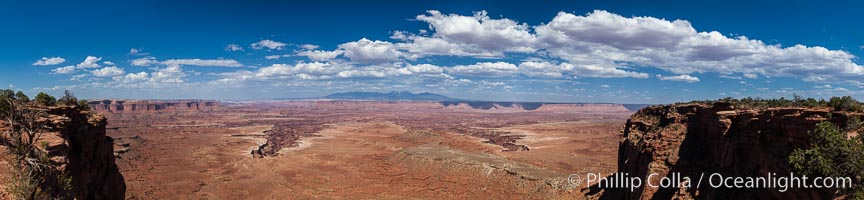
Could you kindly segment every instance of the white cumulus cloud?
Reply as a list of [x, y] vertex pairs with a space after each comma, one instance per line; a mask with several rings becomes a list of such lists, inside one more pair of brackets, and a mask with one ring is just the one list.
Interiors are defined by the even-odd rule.
[[265, 55], [265, 59], [272, 60], [278, 59], [284, 56], [285, 55], [267, 55], [266, 57]]
[[154, 65], [159, 63], [156, 59], [155, 57], [143, 57], [145, 58], [141, 58], [135, 59], [130, 61], [131, 65], [136, 66], [147, 66]]
[[700, 81], [698, 77], [694, 77], [689, 75], [685, 75], [669, 76], [658, 75], [660, 74], [656, 75], [660, 80], [675, 81], [690, 82], [688, 83], [696, 82]]
[[447, 71], [451, 74], [471, 76], [478, 76], [499, 77], [510, 76], [518, 74], [518, 69], [516, 65], [510, 63], [502, 62], [481, 62], [471, 65], [459, 65], [451, 67]]
[[341, 55], [345, 51], [341, 50], [328, 51], [324, 50], [308, 50], [306, 51], [302, 51], [297, 53], [297, 55], [301, 56], [305, 56], [314, 61], [327, 61], [335, 59], [337, 56]]
[[828, 89], [833, 88], [832, 85], [828, 84], [824, 84], [826, 85], [820, 85], [814, 86], [814, 88], [821, 89]]
[[110, 77], [121, 76], [125, 74], [125, 71], [121, 68], [115, 67], [111, 66], [113, 67], [105, 67], [100, 69], [94, 70], [91, 71], [92, 74], [97, 77]]
[[40, 66], [51, 65], [55, 65], [64, 63], [66, 61], [64, 58], [60, 57], [50, 57], [52, 58], [47, 57], [43, 57], [39, 60], [38, 60], [31, 65], [35, 65]]
[[395, 45], [389, 42], [376, 40], [374, 41], [364, 38], [357, 41], [344, 43], [339, 45], [340, 49], [344, 50], [344, 56], [347, 57], [353, 61], [368, 63], [377, 63], [397, 60], [402, 56], [402, 52], [398, 51]]
[[70, 65], [70, 66], [61, 67], [53, 69], [52, 72], [52, 73], [57, 74], [70, 74], [75, 71], [76, 67], [74, 65]]
[[[415, 18], [429, 25], [431, 32], [425, 37], [399, 31], [393, 33], [392, 39], [404, 41], [394, 44], [407, 54], [402, 58], [415, 58], [430, 55], [489, 57], [511, 56], [515, 53], [527, 53], [562, 61], [575, 66], [599, 66], [614, 73], [620, 73], [624, 67], [654, 67], [680, 75], [709, 72], [724, 74], [741, 74], [748, 79], [769, 76], [798, 77], [805, 81], [852, 80], [864, 75], [864, 67], [853, 62], [855, 56], [843, 50], [831, 50], [824, 47], [799, 45], [785, 46], [770, 44], [743, 36], [731, 37], [715, 31], [697, 31], [689, 21], [680, 19], [670, 20], [647, 16], [626, 17], [603, 10], [597, 10], [583, 15], [561, 12], [548, 22], [532, 26], [506, 18], [491, 19], [484, 11], [477, 12], [472, 16], [453, 14], [444, 14], [438, 11], [430, 11], [425, 15], [420, 15]], [[550, 71], [534, 75], [557, 76], [555, 71]]]
[[76, 65], [71, 65], [63, 67], [53, 69], [51, 73], [58, 74], [70, 74], [80, 69], [98, 68], [101, 67], [98, 63], [103, 58], [99, 57], [91, 56], [87, 56], [82, 62]]
[[304, 45], [299, 45], [300, 48], [307, 50], [314, 50], [319, 48], [320, 46], [312, 44], [302, 44]]
[[201, 66], [224, 67], [240, 67], [244, 66], [237, 61], [232, 59], [199, 59], [172, 59], [163, 61], [160, 63], [167, 65], [182, 65]]
[[282, 50], [288, 44], [284, 43], [275, 41], [267, 39], [254, 43], [249, 46], [254, 49], [262, 49], [266, 48], [272, 50]]
[[98, 62], [102, 60], [102, 58], [100, 57], [91, 56], [87, 56], [84, 61], [80, 63], [76, 66], [78, 70], [79, 69], [95, 68], [99, 68]]
[[537, 39], [535, 35], [531, 33], [528, 25], [519, 23], [513, 20], [507, 19], [493, 19], [487, 16], [487, 11], [481, 11], [477, 12], [472, 16], [465, 16], [454, 14], [447, 15], [435, 10], [429, 10], [427, 15], [418, 15], [415, 19], [428, 23], [430, 28], [434, 31], [435, 36], [458, 43], [474, 44], [481, 48], [505, 51], [531, 51], [535, 50], [531, 46]]
[[140, 72], [138, 73], [129, 73], [124, 76], [119, 76], [113, 77], [113, 80], [123, 84], [136, 83], [147, 81], [149, 79], [148, 76], [149, 74], [146, 72]]
[[226, 52], [227, 51], [241, 51], [245, 50], [239, 45], [235, 44], [229, 44], [224, 48]]

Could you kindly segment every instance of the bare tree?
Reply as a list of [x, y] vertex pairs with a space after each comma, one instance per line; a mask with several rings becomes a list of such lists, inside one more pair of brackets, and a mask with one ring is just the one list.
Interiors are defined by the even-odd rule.
[[3, 143], [11, 157], [8, 163], [12, 169], [12, 175], [11, 192], [20, 199], [53, 199], [58, 198], [65, 199], [71, 196], [71, 181], [66, 174], [53, 166], [46, 150], [48, 145], [43, 143], [41, 148], [36, 144], [48, 128], [47, 115], [42, 109], [24, 106], [17, 102], [8, 99], [6, 103], [11, 107], [1, 116], [8, 127], [3, 136]]
[[793, 107], [798, 107], [802, 106], [802, 102], [804, 101], [802, 96], [793, 93], [793, 97], [792, 104]]

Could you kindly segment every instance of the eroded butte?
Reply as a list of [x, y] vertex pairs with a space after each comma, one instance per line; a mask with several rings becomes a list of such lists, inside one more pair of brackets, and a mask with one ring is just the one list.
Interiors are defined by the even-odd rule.
[[308, 101], [259, 101], [238, 103], [224, 103], [206, 110], [186, 109], [147, 110], [116, 112], [102, 110], [109, 120], [108, 134], [114, 138], [118, 165], [128, 185], [127, 197], [131, 199], [305, 199], [316, 198], [357, 199], [488, 199], [589, 199], [583, 186], [567, 184], [567, 175], [577, 173], [610, 173], [616, 170], [617, 146], [622, 125], [632, 111], [615, 104], [544, 105], [530, 111], [517, 106], [497, 106], [478, 108], [467, 105], [446, 105], [436, 102]]

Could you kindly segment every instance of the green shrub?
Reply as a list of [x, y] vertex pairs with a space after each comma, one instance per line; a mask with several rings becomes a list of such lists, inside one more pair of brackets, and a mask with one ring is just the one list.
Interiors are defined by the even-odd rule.
[[789, 162], [795, 172], [808, 176], [829, 177], [848, 177], [852, 179], [852, 188], [840, 189], [837, 192], [841, 195], [847, 195], [853, 199], [859, 199], [864, 198], [864, 168], [864, 146], [861, 139], [851, 139], [835, 125], [829, 122], [820, 122], [813, 131], [810, 132], [810, 147], [806, 149], [796, 149], [789, 157]]
[[55, 97], [52, 96], [42, 92], [40, 92], [40, 93], [36, 95], [35, 99], [38, 104], [45, 106], [55, 106], [57, 101], [56, 101]]
[[6, 89], [2, 89], [1, 91], [0, 89], [0, 113], [4, 113], [8, 110], [10, 106], [8, 101], [27, 102], [29, 101], [29, 98], [20, 91], [19, 90], [16, 94], [13, 90]]
[[788, 107], [824, 108], [829, 107], [836, 111], [842, 111], [861, 112], [862, 108], [861, 103], [850, 96], [838, 97], [832, 97], [827, 101], [823, 99], [817, 100], [813, 98], [805, 98], [794, 94], [793, 99], [790, 100], [783, 97], [775, 99], [766, 99], [747, 97], [740, 99], [729, 97], [713, 100], [702, 100], [692, 101], [688, 103], [711, 104], [718, 102], [725, 102], [742, 109], [758, 109], [763, 108]]
[[10, 108], [9, 102], [12, 100], [6, 98], [0, 97], [0, 113], [7, 113]]
[[22, 102], [28, 102], [30, 101], [28, 96], [21, 91], [18, 91], [15, 95], [16, 100], [18, 100]]
[[6, 89], [2, 89], [1, 91], [0, 89], [0, 98], [5, 99], [14, 99], [14, 96], [15, 94], [13, 90]]
[[845, 96], [841, 97], [831, 97], [828, 102], [829, 106], [833, 108], [836, 111], [859, 111], [861, 110], [861, 106], [859, 102], [851, 97], [852, 96]]
[[88, 101], [86, 100], [79, 100], [78, 103], [78, 107], [82, 110], [90, 110], [90, 108], [88, 104]]
[[862, 127], [862, 123], [858, 116], [849, 116], [849, 119], [847, 120], [846, 127], [843, 129], [846, 131], [853, 131], [857, 130]]

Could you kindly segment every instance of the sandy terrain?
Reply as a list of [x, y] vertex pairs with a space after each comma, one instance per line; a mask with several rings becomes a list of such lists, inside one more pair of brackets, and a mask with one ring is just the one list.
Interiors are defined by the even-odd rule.
[[[402, 108], [391, 110], [378, 109], [363, 111], [349, 109], [320, 111], [284, 108], [262, 110], [239, 106], [210, 113], [126, 114], [109, 116], [109, 134], [117, 139], [118, 146], [128, 146], [117, 161], [128, 185], [128, 199], [433, 199], [488, 199], [585, 199], [582, 188], [566, 184], [566, 177], [573, 173], [614, 171], [618, 133], [628, 113], [589, 113], [583, 114], [513, 113], [509, 114], [411, 110]], [[250, 151], [287, 127], [298, 139], [275, 154], [261, 158], [253, 158]], [[510, 151], [486, 138], [461, 132], [451, 126], [472, 127], [490, 134], [504, 134], [515, 139], [515, 144], [528, 146], [529, 151]], [[316, 132], [300, 133], [300, 126], [314, 126]]]

